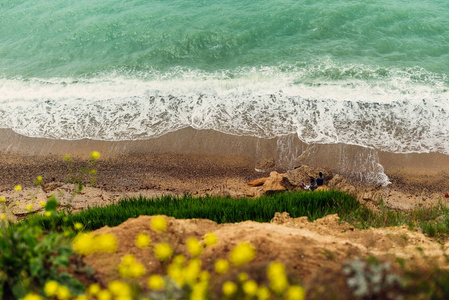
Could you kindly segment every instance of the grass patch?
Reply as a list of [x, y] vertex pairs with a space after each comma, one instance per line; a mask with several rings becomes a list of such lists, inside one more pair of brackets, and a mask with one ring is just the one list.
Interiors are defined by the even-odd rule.
[[124, 199], [115, 204], [104, 207], [96, 207], [74, 214], [65, 212], [51, 218], [35, 215], [23, 221], [38, 224], [47, 230], [70, 225], [78, 222], [84, 224], [86, 230], [94, 230], [106, 226], [116, 226], [131, 218], [135, 218], [141, 215], [166, 215], [181, 219], [199, 218], [212, 220], [218, 223], [231, 223], [249, 220], [260, 222], [269, 222], [276, 212], [287, 212], [293, 217], [307, 216], [311, 221], [331, 214], [348, 215], [357, 210], [366, 211], [354, 197], [338, 191], [320, 191], [318, 192], [305, 192], [283, 193], [261, 197], [256, 199], [248, 198], [237, 199], [217, 197], [165, 196], [161, 198], [149, 199], [141, 197]]

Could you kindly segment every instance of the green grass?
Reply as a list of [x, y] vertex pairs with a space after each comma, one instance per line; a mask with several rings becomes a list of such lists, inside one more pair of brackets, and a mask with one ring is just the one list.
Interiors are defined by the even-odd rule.
[[50, 218], [39, 215], [34, 215], [22, 221], [36, 224], [48, 230], [71, 226], [77, 222], [81, 223], [85, 226], [85, 230], [93, 230], [106, 226], [116, 226], [131, 218], [135, 218], [141, 215], [166, 215], [181, 219], [199, 218], [212, 220], [218, 223], [232, 223], [250, 220], [260, 222], [269, 222], [276, 212], [288, 212], [292, 218], [306, 216], [312, 221], [330, 214], [338, 214], [341, 219], [360, 229], [407, 225], [411, 228], [419, 227], [428, 236], [445, 240], [449, 235], [449, 209], [441, 205], [429, 208], [421, 208], [410, 211], [391, 210], [380, 201], [379, 212], [374, 212], [359, 203], [354, 197], [338, 191], [316, 191], [314, 192], [288, 192], [265, 196], [258, 198], [244, 198], [240, 199], [217, 197], [165, 196], [161, 198], [147, 199], [142, 197], [123, 199], [117, 203], [104, 207], [93, 207], [78, 213], [72, 214], [66, 211]]
[[239, 199], [216, 197], [194, 197], [186, 196], [182, 197], [170, 196], [165, 196], [161, 198], [147, 199], [142, 197], [124, 199], [115, 204], [104, 207], [94, 207], [75, 214], [66, 213], [49, 218], [35, 215], [28, 218], [23, 222], [35, 222], [44, 228], [49, 229], [79, 222], [85, 225], [87, 230], [94, 230], [106, 226], [116, 226], [130, 218], [135, 218], [141, 215], [156, 215], [160, 214], [182, 219], [200, 218], [207, 219], [220, 223], [231, 223], [249, 220], [260, 222], [269, 222], [276, 212], [288, 212], [291, 217], [307, 216], [311, 221], [329, 214], [347, 215], [360, 208], [359, 202], [352, 196], [336, 191], [305, 192], [283, 193], [261, 197], [256, 199], [248, 198]]

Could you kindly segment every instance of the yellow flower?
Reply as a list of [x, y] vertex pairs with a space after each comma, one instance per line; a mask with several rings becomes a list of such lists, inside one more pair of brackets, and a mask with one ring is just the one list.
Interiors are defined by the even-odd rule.
[[41, 201], [39, 204], [43, 207], [47, 206], [46, 205], [46, 202]]
[[100, 291], [101, 289], [99, 285], [100, 284], [95, 283], [93, 284], [91, 284], [88, 288], [88, 294], [92, 296], [96, 296]]
[[47, 282], [46, 283], [44, 287], [44, 291], [46, 295], [46, 296], [51, 297], [56, 295], [57, 290], [59, 286], [59, 285], [56, 281], [52, 280]]
[[141, 233], [139, 234], [138, 234], [135, 240], [135, 244], [140, 248], [145, 248], [149, 246], [151, 241], [150, 237], [147, 234]]
[[45, 216], [50, 217], [52, 214], [52, 212], [50, 211], [46, 211], [45, 214]]
[[202, 246], [196, 238], [188, 238], [186, 243], [187, 245], [187, 247], [192, 257], [196, 257], [200, 255], [202, 252], [203, 248]]
[[163, 290], [165, 287], [165, 283], [163, 279], [160, 275], [151, 275], [148, 280], [148, 285], [150, 289], [160, 291], [158, 290]]
[[273, 262], [268, 266], [267, 271], [267, 276], [270, 282], [270, 288], [275, 292], [278, 294], [282, 294], [288, 286], [289, 285], [287, 276], [286, 275], [285, 271], [285, 267], [282, 263], [278, 262]]
[[163, 261], [167, 260], [172, 257], [173, 252], [172, 247], [167, 243], [160, 243], [155, 246], [154, 251], [155, 254], [158, 259], [158, 260]]
[[156, 231], [162, 232], [166, 230], [167, 226], [167, 222], [165, 218], [161, 216], [156, 216], [152, 218], [151, 223], [151, 227]]
[[206, 299], [206, 295], [208, 286], [207, 282], [202, 282], [204, 281], [200, 282], [199, 282], [193, 285], [190, 297], [191, 300], [201, 300]]
[[173, 264], [175, 264], [179, 266], [184, 266], [185, 262], [186, 262], [186, 258], [182, 255], [176, 255], [173, 259]]
[[270, 292], [268, 288], [266, 287], [260, 287], [257, 291], [257, 296], [258, 300], [267, 300], [271, 298]]
[[98, 300], [111, 300], [112, 296], [110, 292], [107, 290], [102, 290], [98, 292], [97, 297]]
[[32, 204], [28, 204], [26, 207], [29, 212], [31, 212], [33, 208], [33, 205]]
[[293, 286], [289, 287], [286, 293], [285, 298], [288, 300], [301, 300], [305, 299], [305, 293], [304, 289], [300, 286]]
[[237, 290], [237, 286], [234, 282], [230, 281], [226, 281], [223, 285], [222, 287], [222, 291], [225, 296], [229, 297], [235, 294]]
[[3, 195], [1, 198], [0, 196], [0, 202], [2, 202], [2, 203], [6, 201], [6, 199]]
[[36, 181], [39, 183], [43, 181], [43, 177], [41, 176], [37, 176]]
[[92, 234], [88, 233], [83, 233], [85, 234], [78, 234], [75, 238], [72, 243], [73, 248], [76, 253], [83, 255], [88, 255], [94, 253], [95, 251], [94, 237]]
[[200, 281], [209, 282], [210, 277], [210, 273], [208, 271], [204, 270], [202, 271], [201, 271], [199, 275], [199, 279]]
[[83, 295], [79, 295], [74, 299], [77, 300], [89, 300], [89, 299], [84, 293]]
[[243, 272], [242, 272], [238, 274], [238, 279], [240, 282], [244, 282], [245, 281], [249, 279], [247, 278], [249, 278], [247, 273]]
[[242, 288], [243, 286], [243, 289], [244, 293], [250, 297], [255, 296], [258, 290], [258, 286], [257, 284], [254, 280], [244, 281]]
[[68, 288], [69, 287], [63, 286], [59, 286], [56, 292], [56, 295], [59, 300], [65, 300], [70, 298], [71, 296], [71, 294]]
[[43, 300], [43, 298], [39, 295], [32, 293], [27, 294], [24, 298], [21, 299], [24, 300]]
[[217, 243], [218, 241], [218, 240], [217, 236], [213, 233], [209, 233], [204, 236], [204, 242], [207, 247], [211, 246]]
[[117, 241], [114, 235], [107, 233], [103, 234], [101, 234], [96, 236], [94, 242], [96, 251], [102, 253], [114, 253], [117, 249]]
[[65, 155], [64, 158], [66, 161], [70, 161], [71, 158], [70, 155]]
[[22, 186], [20, 185], [16, 185], [14, 188], [14, 190], [18, 192], [22, 190]]
[[113, 295], [117, 297], [131, 297], [132, 295], [132, 291], [130, 287], [127, 283], [117, 280], [113, 280], [115, 281], [110, 282], [108, 286], [108, 289], [112, 294]]
[[223, 259], [218, 259], [215, 263], [215, 269], [216, 273], [221, 274], [223, 274], [227, 272], [229, 268], [229, 262], [227, 260]]
[[96, 151], [93, 151], [93, 153], [92, 151], [90, 155], [91, 159], [92, 160], [96, 160], [100, 158], [100, 153]]
[[248, 263], [254, 259], [256, 254], [256, 250], [255, 249], [250, 243], [244, 242], [235, 247], [231, 252], [230, 255], [230, 259], [231, 263], [237, 266], [242, 265]]
[[78, 222], [77, 221], [74, 225], [74, 228], [77, 230], [81, 230], [83, 228], [83, 224]]
[[184, 269], [184, 278], [186, 282], [192, 286], [196, 281], [201, 271], [201, 261], [198, 259], [192, 259]]
[[6, 220], [6, 214], [0, 214], [0, 219], [5, 220]]
[[96, 169], [92, 169], [91, 171], [90, 169], [90, 174], [96, 174], [97, 172], [97, 170]]
[[184, 286], [185, 282], [183, 270], [182, 265], [179, 265], [173, 262], [173, 263], [168, 266], [167, 270], [167, 274], [177, 285], [181, 287]]
[[145, 267], [140, 263], [136, 262], [134, 256], [130, 254], [126, 254], [128, 255], [123, 256], [121, 262], [118, 267], [118, 271], [120, 275], [120, 276], [125, 278], [127, 277], [136, 278], [140, 277], [144, 275], [146, 271]]

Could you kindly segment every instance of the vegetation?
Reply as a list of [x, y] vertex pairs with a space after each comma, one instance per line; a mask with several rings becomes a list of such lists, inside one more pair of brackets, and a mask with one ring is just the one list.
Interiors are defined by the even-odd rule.
[[249, 220], [260, 222], [269, 222], [276, 212], [287, 212], [293, 217], [307, 216], [311, 221], [332, 214], [347, 215], [358, 209], [367, 210], [360, 207], [359, 202], [353, 197], [338, 191], [306, 192], [284, 193], [253, 199], [247, 198], [239, 199], [216, 197], [167, 196], [154, 199], [147, 199], [142, 197], [125, 199], [115, 204], [105, 207], [96, 207], [74, 214], [64, 213], [51, 219], [36, 215], [24, 221], [38, 224], [47, 229], [55, 225], [60, 227], [69, 226], [78, 222], [84, 224], [87, 230], [94, 230], [106, 226], [116, 226], [130, 218], [134, 218], [140, 215], [166, 215], [181, 219], [198, 218], [209, 219], [218, 223], [231, 223]]
[[[97, 253], [114, 253], [118, 247], [116, 239], [112, 234], [93, 234], [89, 232], [104, 226], [116, 226], [130, 218], [134, 218], [140, 215], [164, 215], [182, 219], [197, 218], [209, 219], [218, 223], [247, 221], [269, 222], [276, 212], [288, 212], [292, 218], [306, 216], [312, 221], [330, 214], [338, 214], [340, 218], [358, 228], [408, 225], [412, 229], [418, 227], [426, 234], [440, 241], [445, 240], [449, 233], [449, 209], [442, 205], [430, 208], [422, 208], [407, 212], [389, 209], [380, 201], [379, 211], [373, 212], [362, 205], [352, 196], [336, 191], [281, 193], [254, 199], [248, 198], [238, 199], [215, 197], [167, 196], [155, 199], [137, 198], [128, 198], [106, 207], [93, 207], [79, 213], [57, 210], [58, 202], [53, 196], [41, 204], [46, 209], [43, 215], [34, 214], [18, 223], [6, 223], [5, 214], [1, 214], [0, 233], [0, 297], [7, 299], [39, 300], [44, 299], [75, 300], [153, 299], [305, 299], [307, 291], [298, 283], [298, 279], [289, 277], [284, 265], [278, 262], [266, 262], [265, 269], [257, 269], [256, 275], [239, 272], [229, 273], [230, 268], [250, 264], [256, 256], [256, 250], [250, 243], [242, 242], [230, 251], [229, 260], [219, 259], [214, 262], [214, 273], [225, 276], [219, 284], [210, 282], [210, 273], [202, 269], [200, 257], [203, 249], [217, 243], [217, 237], [212, 233], [205, 236], [203, 242], [189, 237], [185, 246], [190, 254], [186, 257], [175, 253], [181, 245], [173, 245], [166, 241], [152, 246], [149, 235], [142, 233], [135, 240], [136, 247], [150, 249], [163, 266], [163, 274], [152, 274], [148, 279], [147, 287], [143, 289], [134, 281], [145, 274], [145, 265], [139, 262], [130, 253], [122, 258], [117, 270], [122, 280], [112, 282], [105, 288], [95, 283], [88, 286], [82, 285], [69, 269], [91, 276], [89, 268], [80, 263], [80, 257]], [[406, 261], [399, 258], [393, 268], [391, 262], [379, 262], [374, 256], [343, 263], [340, 276], [344, 277], [346, 287], [356, 299], [415, 297], [429, 299], [449, 299], [449, 257], [442, 267], [429, 258], [426, 268], [415, 268]], [[95, 162], [101, 155], [93, 151], [86, 167], [75, 169], [69, 156], [65, 158], [72, 177], [67, 181], [75, 184], [71, 199], [83, 189], [83, 185], [87, 183], [94, 185], [96, 180]], [[152, 218], [151, 227], [163, 237], [167, 226], [165, 218], [161, 216]], [[42, 187], [42, 177], [38, 177], [34, 182], [37, 190]], [[6, 211], [5, 197], [0, 197], [4, 213]], [[16, 186], [15, 190], [19, 192], [22, 186]], [[336, 299], [345, 298], [340, 295]]]

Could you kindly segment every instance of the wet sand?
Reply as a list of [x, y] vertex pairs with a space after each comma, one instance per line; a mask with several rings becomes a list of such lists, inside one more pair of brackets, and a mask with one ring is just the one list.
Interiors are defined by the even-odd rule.
[[[449, 192], [449, 156], [437, 153], [417, 154], [394, 154], [356, 146], [336, 144], [332, 145], [308, 145], [302, 142], [294, 135], [271, 139], [233, 136], [209, 130], [198, 130], [187, 128], [151, 140], [114, 142], [108, 141], [80, 140], [71, 141], [24, 137], [8, 129], [0, 129], [0, 191], [12, 189], [16, 184], [31, 186], [34, 178], [39, 175], [44, 177], [44, 181], [63, 181], [71, 176], [63, 157], [68, 154], [81, 166], [85, 163], [91, 151], [99, 151], [102, 156], [95, 166], [98, 171], [98, 186], [104, 189], [114, 191], [135, 191], [145, 189], [168, 190], [183, 193], [193, 193], [215, 188], [231, 180], [247, 181], [267, 175], [273, 169], [282, 172], [299, 164], [304, 164], [321, 168], [327, 168], [346, 175], [355, 181], [361, 173], [374, 173], [383, 169], [388, 176], [394, 188], [413, 193], [424, 189], [434, 192]], [[267, 158], [275, 161], [277, 165], [263, 172], [255, 172], [259, 161]]]

